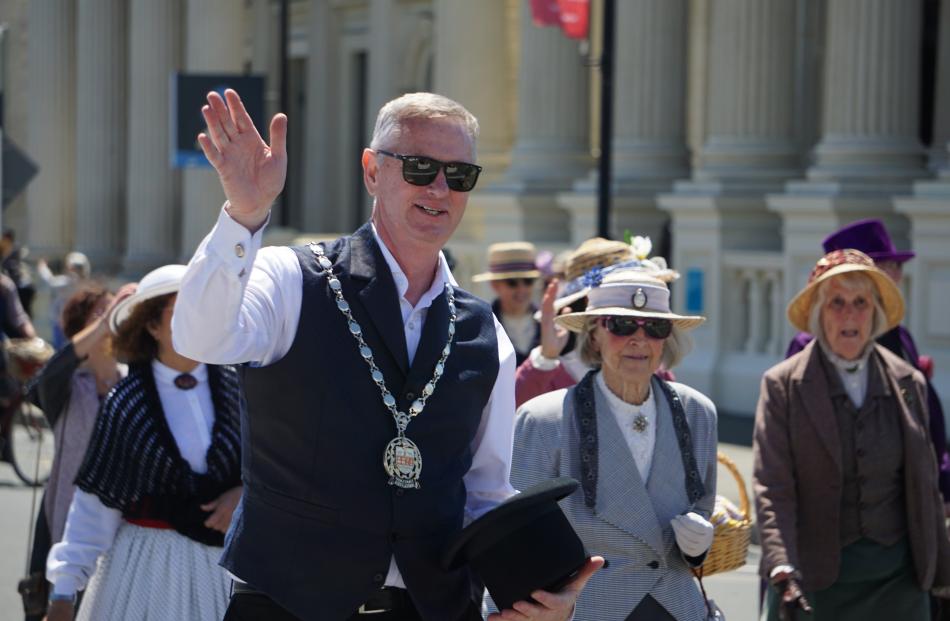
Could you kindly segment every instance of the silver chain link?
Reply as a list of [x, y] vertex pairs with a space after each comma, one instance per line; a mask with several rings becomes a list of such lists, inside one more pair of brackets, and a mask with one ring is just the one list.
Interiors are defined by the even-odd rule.
[[382, 372], [375, 363], [372, 350], [363, 338], [361, 327], [354, 317], [348, 303], [343, 296], [341, 283], [332, 272], [332, 263], [325, 254], [321, 244], [311, 243], [310, 248], [327, 278], [328, 285], [335, 296], [337, 308], [345, 316], [350, 333], [358, 343], [360, 355], [368, 365], [372, 379], [380, 390], [384, 406], [390, 411], [395, 421], [399, 437], [403, 437], [408, 424], [423, 411], [427, 400], [434, 392], [437, 383], [444, 371], [445, 364], [449, 356], [456, 329], [456, 312], [454, 290], [450, 283], [446, 283], [445, 288], [450, 316], [447, 341], [442, 351], [441, 357], [435, 366], [432, 379], [423, 387], [422, 393], [410, 406], [408, 414], [399, 410], [396, 406], [396, 400], [386, 387], [385, 379]]

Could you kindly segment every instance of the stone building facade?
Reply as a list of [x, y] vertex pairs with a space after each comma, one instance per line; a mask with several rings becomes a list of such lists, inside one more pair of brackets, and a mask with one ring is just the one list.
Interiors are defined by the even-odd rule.
[[[942, 321], [950, 298], [950, 0], [617, 0], [612, 234], [647, 234], [670, 251], [670, 263], [684, 275], [674, 290], [675, 306], [709, 316], [678, 375], [715, 399], [724, 412], [751, 413], [762, 371], [779, 359], [791, 334], [783, 307], [804, 282], [825, 234], [847, 222], [869, 216], [884, 218], [899, 247], [919, 252], [907, 268], [908, 324], [922, 351], [935, 357], [938, 389], [950, 398], [950, 323]], [[453, 243], [461, 282], [480, 269], [487, 243], [524, 238], [556, 251], [595, 234], [600, 1], [593, 0], [592, 37], [587, 49], [552, 29], [533, 26], [526, 0], [297, 0], [289, 3], [288, 78], [290, 129], [289, 189], [274, 215], [274, 229], [285, 233], [350, 231], [369, 216], [359, 173], [359, 151], [369, 140], [376, 111], [383, 102], [407, 90], [435, 90], [464, 102], [481, 121], [479, 157], [486, 170]], [[213, 222], [223, 197], [211, 170], [169, 168], [170, 75], [177, 71], [249, 72], [267, 77], [267, 115], [278, 110], [280, 86], [279, 3], [272, 0], [9, 0], [0, 3], [0, 16], [19, 28], [6, 56], [27, 63], [28, 69], [6, 73], [9, 107], [23, 123], [14, 129], [42, 170], [23, 200], [9, 210], [8, 220], [23, 228], [35, 254], [57, 254], [75, 248], [88, 253], [97, 267], [134, 275], [160, 263], [187, 258]]]

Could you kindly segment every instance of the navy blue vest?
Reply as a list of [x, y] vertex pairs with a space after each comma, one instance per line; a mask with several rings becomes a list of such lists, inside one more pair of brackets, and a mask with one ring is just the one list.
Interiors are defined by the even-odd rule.
[[[422, 618], [442, 621], [460, 618], [481, 595], [467, 570], [444, 572], [438, 562], [449, 538], [462, 527], [466, 490], [462, 479], [472, 463], [471, 446], [500, 367], [494, 325], [488, 304], [456, 288], [457, 331], [445, 371], [422, 413], [411, 422], [405, 434], [418, 445], [422, 456], [421, 490], [404, 490], [390, 485], [382, 464], [385, 446], [395, 435], [395, 426], [320, 269], [308, 247], [294, 248], [303, 271], [303, 296], [298, 330], [289, 352], [273, 365], [245, 370], [248, 413], [242, 424], [244, 496], [225, 547], [222, 565], [302, 619], [344, 619], [382, 585], [393, 555]], [[368, 224], [352, 235], [333, 242], [326, 248], [347, 299], [399, 408], [405, 412], [429, 379], [447, 339], [448, 307], [444, 292], [430, 306], [414, 362], [409, 366], [396, 287]]]

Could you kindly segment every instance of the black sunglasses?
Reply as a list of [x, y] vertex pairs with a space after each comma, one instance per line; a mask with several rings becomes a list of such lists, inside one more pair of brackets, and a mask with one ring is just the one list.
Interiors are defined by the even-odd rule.
[[536, 280], [535, 278], [507, 278], [502, 281], [509, 287], [514, 288], [520, 285], [529, 286], [533, 286]]
[[625, 337], [632, 336], [642, 326], [646, 335], [651, 338], [656, 339], [665, 339], [670, 336], [672, 329], [672, 321], [667, 319], [646, 319], [624, 316], [609, 316], [602, 319], [602, 325], [612, 334], [619, 337]]
[[452, 191], [469, 192], [474, 188], [482, 168], [478, 165], [462, 162], [444, 162], [424, 156], [414, 155], [404, 155], [378, 149], [375, 152], [402, 161], [402, 172], [403, 178], [407, 183], [417, 186], [425, 186], [434, 182], [438, 175], [440, 169], [444, 170], [447, 185]]

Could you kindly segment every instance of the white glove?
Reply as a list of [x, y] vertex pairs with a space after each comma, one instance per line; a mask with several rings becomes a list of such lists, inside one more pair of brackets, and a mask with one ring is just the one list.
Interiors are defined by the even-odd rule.
[[679, 515], [670, 520], [677, 544], [683, 554], [692, 557], [698, 557], [708, 550], [711, 545], [714, 534], [714, 528], [712, 524], [700, 515], [694, 512], [690, 512], [684, 515]]

